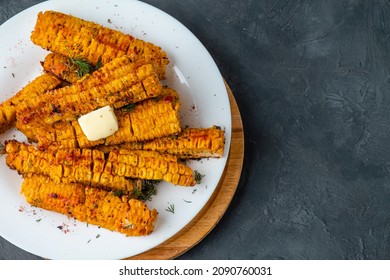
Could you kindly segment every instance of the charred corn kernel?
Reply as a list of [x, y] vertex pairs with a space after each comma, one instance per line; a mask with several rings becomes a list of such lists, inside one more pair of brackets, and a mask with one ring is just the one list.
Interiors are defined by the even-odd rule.
[[67, 215], [83, 222], [85, 221], [105, 228], [123, 233], [129, 236], [141, 236], [150, 234], [154, 229], [154, 225], [158, 215], [157, 211], [148, 209], [145, 203], [134, 199], [130, 199], [126, 196], [118, 196], [111, 192], [94, 188], [86, 187], [84, 185], [72, 183], [58, 183], [45, 176], [32, 174], [28, 174], [25, 178], [22, 185], [21, 191], [25, 197], [27, 202], [37, 207]]
[[48, 74], [42, 74], [29, 83], [15, 95], [10, 98], [4, 102], [0, 104], [0, 134], [6, 130], [14, 125], [16, 120], [17, 105], [24, 100], [32, 100], [48, 91], [60, 86], [61, 82], [59, 79], [52, 75]]
[[160, 78], [163, 78], [165, 73], [165, 67], [169, 62], [165, 52], [160, 47], [115, 30], [102, 26], [98, 24], [58, 12], [52, 11], [39, 12], [34, 29], [31, 35], [31, 39], [34, 44], [38, 45], [47, 50], [75, 58], [81, 58], [85, 59], [95, 66], [100, 63], [105, 64], [115, 58], [127, 55], [134, 61], [145, 59], [149, 61], [156, 68]]
[[110, 147], [99, 147], [100, 150], [111, 149], [147, 150], [174, 155], [181, 159], [196, 158], [203, 158], [210, 157], [219, 158], [223, 156], [224, 152], [225, 140], [224, 131], [214, 125], [213, 127], [207, 128], [189, 128], [185, 129], [179, 134], [156, 139], [151, 141], [127, 143], [118, 146]]
[[[50, 125], [62, 120], [70, 121], [75, 120], [81, 115], [107, 105], [125, 104], [137, 102], [152, 96], [159, 96], [162, 92], [162, 86], [150, 88], [144, 88], [144, 93], [136, 97], [130, 88], [134, 85], [142, 83], [142, 80], [150, 76], [159, 82], [155, 72], [145, 61], [140, 61], [130, 64], [128, 63], [129, 59], [125, 57], [116, 59], [101, 68], [92, 75], [74, 84], [51, 91], [44, 95], [39, 96], [29, 102], [21, 102], [17, 109], [17, 122], [20, 122], [20, 128], [27, 124], [33, 123]], [[125, 72], [114, 69], [124, 64], [127, 65]], [[116, 72], [114, 76], [104, 75], [110, 72]]]

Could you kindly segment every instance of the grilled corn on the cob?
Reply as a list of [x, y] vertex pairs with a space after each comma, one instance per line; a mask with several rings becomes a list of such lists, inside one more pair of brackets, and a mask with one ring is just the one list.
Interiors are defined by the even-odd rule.
[[116, 109], [115, 112], [117, 118], [119, 129], [112, 135], [104, 139], [93, 141], [88, 140], [77, 121], [67, 122], [58, 122], [50, 126], [38, 125], [34, 126], [34, 134], [29, 137], [31, 141], [38, 142], [39, 147], [42, 149], [49, 147], [64, 148], [73, 148], [77, 147], [84, 148], [89, 148], [98, 145], [112, 145], [127, 142], [136, 142], [149, 140], [179, 133], [181, 129], [179, 112], [180, 104], [178, 95], [173, 89], [167, 88], [163, 88], [163, 95], [157, 98], [146, 100], [139, 103], [128, 108]]
[[179, 134], [165, 137], [143, 142], [130, 142], [115, 146], [107, 146], [101, 145], [96, 148], [102, 151], [107, 152], [113, 149], [144, 150], [156, 151], [161, 153], [174, 155], [182, 159], [213, 158], [219, 158], [223, 156], [224, 152], [225, 140], [224, 131], [216, 126], [208, 128], [186, 128]]
[[107, 137], [105, 141], [105, 145], [112, 145], [127, 142], [144, 141], [179, 133], [181, 131], [179, 111], [180, 107], [179, 96], [173, 89], [167, 88], [163, 88], [163, 94], [156, 99], [149, 99], [142, 102], [131, 108], [129, 112], [124, 109], [118, 111], [117, 118], [118, 116], [119, 130], [111, 136]]
[[102, 226], [108, 229], [117, 231], [125, 234], [129, 236], [138, 236], [149, 235], [153, 231], [156, 220], [158, 216], [158, 212], [155, 209], [149, 210], [146, 204], [140, 200], [132, 199], [129, 200], [127, 196], [118, 197], [109, 192], [92, 188], [86, 188], [86, 198], [87, 222], [93, 224]]
[[73, 217], [79, 221], [83, 221], [126, 234], [128, 236], [138, 236], [149, 235], [154, 229], [154, 225], [158, 215], [156, 209], [150, 210], [144, 202], [124, 196], [117, 196], [115, 193], [85, 186], [80, 184], [70, 183], [59, 183], [52, 180], [48, 177], [40, 175], [28, 174], [24, 180], [21, 191], [29, 203], [35, 206], [67, 215]]
[[120, 191], [127, 194], [132, 194], [137, 187], [136, 182], [125, 177], [116, 175], [111, 169], [111, 163], [107, 163], [104, 153], [94, 150], [88, 150], [72, 149], [43, 151], [39, 150], [34, 146], [12, 140], [5, 143], [5, 152], [7, 153], [6, 162], [9, 167], [16, 170], [21, 174], [37, 174], [49, 176], [53, 181], [60, 182], [69, 183], [73, 182], [114, 191]]
[[[107, 105], [113, 105], [117, 107], [121, 107], [126, 104], [138, 102], [153, 97], [159, 96], [162, 92], [162, 86], [151, 65], [144, 62], [139, 61], [135, 63], [127, 64], [129, 58], [123, 57], [110, 63], [107, 67], [103, 67], [87, 78], [75, 84], [51, 91], [44, 95], [39, 96], [30, 102], [24, 102], [18, 106], [17, 119], [17, 127], [23, 132], [30, 129], [29, 124], [34, 123], [38, 125], [44, 124], [49, 125], [61, 120], [70, 121], [74, 120], [81, 115]], [[107, 78], [106, 73], [112, 71], [116, 72], [115, 77]], [[106, 68], [112, 68], [114, 65], [114, 70]], [[124, 63], [126, 67], [121, 67]]]
[[114, 150], [106, 157], [104, 153], [100, 151], [88, 149], [75, 149], [53, 150], [41, 151], [30, 145], [13, 140], [6, 142], [5, 151], [7, 153], [6, 162], [9, 167], [16, 170], [21, 174], [34, 173], [48, 176], [57, 182], [74, 182], [117, 190], [122, 190], [130, 194], [134, 192], [135, 188], [134, 182], [127, 179], [164, 180], [175, 185], [186, 186], [192, 186], [196, 184], [194, 173], [191, 168], [180, 163], [155, 155], [158, 152], [138, 151], [134, 152], [130, 151], [121, 152], [120, 150]]
[[16, 120], [17, 105], [24, 100], [28, 102], [43, 94], [44, 93], [57, 87], [61, 84], [60, 80], [54, 76], [50, 74], [42, 74], [29, 83], [15, 95], [10, 98], [1, 104], [0, 105], [0, 134], [6, 130], [14, 125]]
[[86, 215], [84, 207], [85, 201], [85, 186], [80, 184], [68, 184], [62, 183], [60, 184], [53, 181], [48, 177], [34, 174], [27, 174], [22, 182], [21, 192], [25, 197], [28, 203], [34, 206], [53, 211], [70, 216], [77, 217], [78, 220], [82, 221], [86, 221]]
[[54, 11], [39, 12], [34, 29], [31, 35], [31, 39], [34, 44], [38, 45], [47, 50], [67, 56], [80, 57], [87, 60], [94, 66], [100, 63], [105, 64], [113, 59], [127, 54], [133, 62], [141, 59], [145, 59], [153, 64], [157, 71], [160, 78], [164, 77], [166, 64], [168, 64], [168, 59], [165, 52], [160, 47], [115, 30], [102, 26], [93, 22], [84, 20], [73, 16]]

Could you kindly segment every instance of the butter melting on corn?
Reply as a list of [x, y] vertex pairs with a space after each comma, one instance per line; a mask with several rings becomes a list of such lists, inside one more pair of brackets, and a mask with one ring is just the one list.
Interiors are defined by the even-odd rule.
[[115, 133], [118, 129], [118, 122], [114, 110], [111, 106], [106, 106], [88, 113], [82, 116], [78, 120], [79, 124], [83, 132], [89, 141], [95, 141], [106, 138], [106, 137], [110, 136]]

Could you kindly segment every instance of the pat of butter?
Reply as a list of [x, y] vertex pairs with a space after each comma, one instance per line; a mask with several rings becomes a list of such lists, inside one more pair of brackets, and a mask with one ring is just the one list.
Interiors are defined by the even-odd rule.
[[82, 116], [77, 120], [83, 132], [89, 141], [94, 141], [102, 139], [107, 137], [115, 133], [118, 129], [118, 124], [116, 116], [112, 107], [110, 106], [106, 106], [86, 114]]

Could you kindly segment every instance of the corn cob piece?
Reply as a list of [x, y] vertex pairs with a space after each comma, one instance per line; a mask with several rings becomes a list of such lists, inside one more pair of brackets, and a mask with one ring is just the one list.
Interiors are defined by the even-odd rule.
[[225, 140], [224, 131], [216, 126], [208, 128], [186, 128], [179, 134], [144, 142], [128, 142], [120, 145], [108, 146], [101, 145], [96, 148], [102, 151], [107, 152], [113, 149], [156, 151], [163, 154], [168, 154], [176, 156], [181, 159], [217, 158], [223, 157], [224, 152]]
[[38, 96], [42, 95], [44, 93], [57, 87], [61, 84], [60, 80], [54, 76], [50, 74], [42, 74], [29, 83], [15, 95], [10, 98], [1, 104], [0, 105], [0, 134], [6, 130], [11, 127], [15, 125], [16, 117], [17, 105], [24, 100], [32, 100]]
[[146, 204], [140, 200], [132, 199], [129, 200], [127, 196], [118, 197], [109, 192], [92, 188], [86, 188], [86, 201], [87, 219], [88, 223], [98, 225], [108, 229], [120, 232], [125, 234], [128, 236], [142, 236], [151, 234], [153, 232], [158, 213], [155, 209], [149, 210]]
[[85, 186], [80, 184], [60, 184], [53, 181], [48, 177], [34, 174], [27, 174], [22, 182], [21, 192], [25, 197], [28, 203], [34, 206], [64, 214], [68, 216], [77, 217], [78, 220], [83, 221], [87, 220], [84, 204], [85, 204]]
[[69, 122], [58, 122], [51, 126], [37, 126], [34, 130], [34, 135], [29, 140], [37, 142], [40, 148], [44, 149], [48, 147], [67, 148], [72, 148], [76, 147], [87, 148], [93, 147], [97, 145], [108, 145], [119, 144], [125, 142], [131, 142], [144, 141], [179, 133], [181, 131], [179, 111], [180, 105], [178, 94], [172, 89], [168, 88], [163, 88], [163, 95], [155, 99], [145, 100], [130, 108], [124, 108], [115, 110], [119, 127], [118, 131], [105, 139], [94, 141], [89, 141], [86, 137], [77, 121]]
[[192, 169], [180, 163], [171, 161], [171, 157], [166, 159], [162, 157], [155, 156], [155, 153], [139, 151], [135, 152], [127, 151], [123, 153], [117, 150], [112, 151], [106, 158], [104, 153], [100, 151], [87, 149], [75, 149], [53, 150], [42, 151], [31, 145], [20, 143], [15, 140], [7, 141], [5, 147], [7, 165], [22, 174], [31, 173], [39, 174], [48, 176], [56, 182], [75, 182], [107, 189], [124, 191], [126, 193], [130, 194], [134, 192], [136, 188], [136, 184], [128, 178], [136, 179], [157, 180], [164, 180], [175, 185], [186, 186], [194, 186], [196, 183]]
[[70, 183], [58, 183], [45, 176], [30, 174], [25, 177], [22, 186], [21, 191], [25, 197], [27, 202], [35, 206], [60, 213], [74, 218], [80, 221], [85, 222], [123, 233], [129, 236], [142, 236], [151, 234], [154, 229], [154, 225], [158, 215], [155, 209], [149, 210], [146, 204], [139, 200], [131, 199], [126, 196], [118, 196], [112, 192], [83, 186], [85, 185]]
[[121, 152], [121, 150], [114, 150], [109, 153], [107, 161], [108, 163], [112, 163], [112, 171], [117, 175], [133, 178], [138, 178], [150, 180], [163, 180], [171, 183], [175, 185], [186, 186], [194, 186], [196, 183], [193, 170], [183, 164], [167, 160], [162, 156], [157, 157], [143, 151], [129, 151]]
[[127, 54], [133, 62], [141, 59], [145, 59], [153, 64], [157, 71], [160, 78], [164, 77], [166, 64], [169, 62], [165, 52], [160, 47], [115, 30], [102, 26], [93, 22], [84, 20], [73, 16], [53, 11], [39, 12], [34, 30], [31, 35], [31, 39], [33, 43], [53, 52], [59, 53], [66, 56], [80, 57], [87, 60], [94, 66], [100, 63], [105, 64], [113, 59]]
[[34, 146], [12, 140], [6, 142], [5, 146], [6, 158], [6, 162], [9, 167], [16, 170], [21, 174], [38, 174], [47, 176], [58, 183], [62, 182], [67, 183], [80, 183], [84, 185], [100, 188], [113, 191], [117, 191], [131, 195], [139, 187], [136, 181], [114, 174], [111, 169], [112, 164], [107, 164], [104, 153], [94, 150], [67, 149], [65, 150], [51, 150], [43, 151], [39, 150]]
[[[27, 124], [34, 122], [38, 124], [42, 124], [50, 125], [60, 120], [71, 121], [76, 119], [81, 115], [103, 106], [110, 105], [117, 107], [121, 107], [126, 104], [138, 102], [153, 97], [159, 96], [162, 92], [162, 86], [151, 64], [145, 64], [141, 61], [127, 65], [125, 73], [122, 66], [118, 71], [119, 73], [111, 80], [102, 77], [107, 72], [104, 66], [89, 78], [84, 79], [78, 83], [52, 91], [33, 100], [30, 103], [24, 102], [19, 106], [17, 115], [18, 127], [21, 131], [30, 129]], [[125, 57], [112, 62], [109, 66], [120, 64], [128, 59]], [[106, 83], [100, 83], [103, 79]]]
[[[149, 99], [142, 102], [133, 107], [128, 110], [125, 108], [115, 111], [117, 116], [119, 127], [118, 131], [105, 139], [104, 144], [107, 145], [113, 145], [128, 142], [144, 141], [178, 133], [181, 131], [179, 111], [180, 105], [178, 94], [172, 89], [168, 88], [164, 88], [161, 96], [156, 99]], [[78, 139], [82, 136], [78, 133]]]

